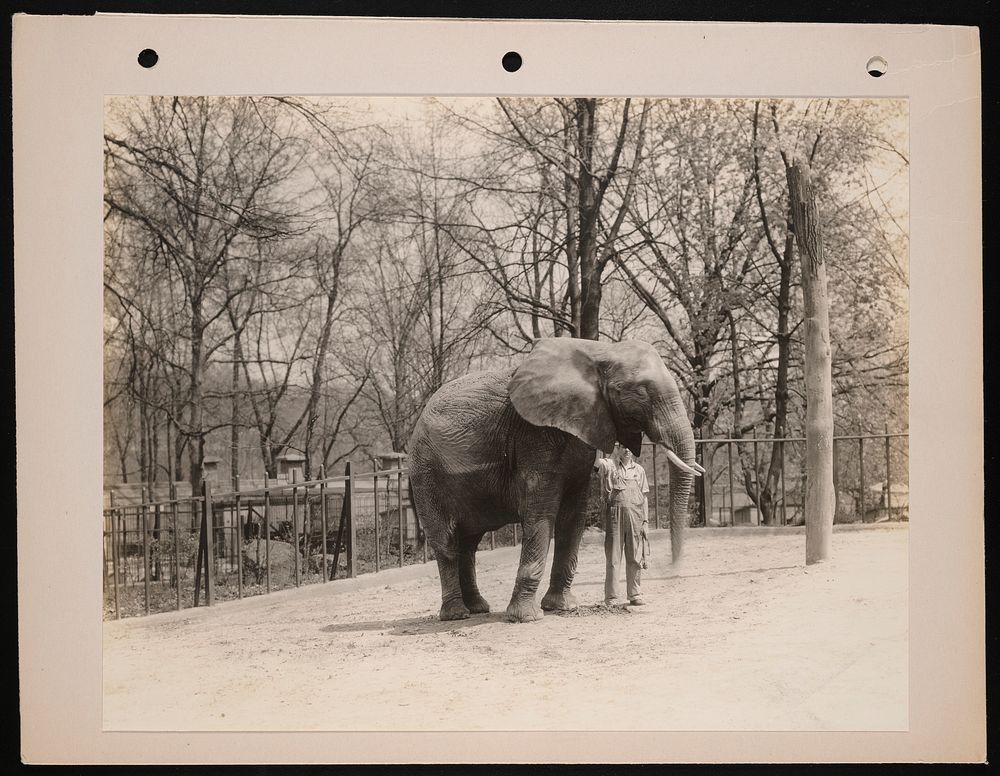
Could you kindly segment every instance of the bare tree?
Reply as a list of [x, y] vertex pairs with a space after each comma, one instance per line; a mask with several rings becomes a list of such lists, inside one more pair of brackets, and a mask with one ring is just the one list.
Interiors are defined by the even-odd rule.
[[189, 346], [186, 368], [189, 377], [182, 431], [191, 441], [189, 479], [195, 492], [200, 488], [207, 425], [205, 414], [204, 380], [209, 357], [229, 335], [214, 332], [228, 308], [228, 295], [220, 281], [223, 271], [243, 242], [278, 240], [306, 227], [295, 215], [294, 200], [289, 197], [287, 183], [300, 163], [303, 152], [280, 131], [280, 118], [264, 103], [238, 98], [154, 98], [123, 103], [116, 119], [118, 126], [105, 134], [106, 179], [105, 202], [111, 216], [133, 222], [154, 241], [161, 261], [182, 293], [187, 321], [185, 336]]

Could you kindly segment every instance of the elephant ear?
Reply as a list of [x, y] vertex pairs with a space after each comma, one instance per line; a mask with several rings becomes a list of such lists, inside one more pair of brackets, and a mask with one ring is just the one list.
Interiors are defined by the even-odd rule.
[[528, 422], [534, 425], [554, 427], [577, 437], [592, 447], [606, 451], [612, 450], [617, 435], [610, 409], [604, 397], [599, 367], [590, 352], [598, 344], [587, 340], [560, 337], [539, 339], [531, 352], [514, 372], [508, 386], [509, 395], [516, 411]]

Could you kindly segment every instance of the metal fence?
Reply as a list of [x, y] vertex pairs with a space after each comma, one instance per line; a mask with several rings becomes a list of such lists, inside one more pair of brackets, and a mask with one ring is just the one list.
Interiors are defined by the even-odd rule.
[[[696, 480], [691, 503], [690, 524], [698, 526], [773, 525], [798, 525], [804, 523], [805, 481], [805, 437], [778, 438], [729, 438], [695, 439], [696, 457], [706, 471], [705, 476]], [[887, 432], [880, 434], [846, 435], [833, 437], [835, 506], [835, 523], [876, 522], [908, 519], [908, 434]], [[646, 467], [650, 483], [650, 517], [655, 526], [665, 527], [668, 521], [669, 469], [666, 456], [658, 453], [655, 445], [645, 443], [640, 461]]]
[[[284, 589], [434, 560], [433, 550], [426, 543], [409, 498], [405, 467], [358, 473], [348, 464], [344, 475], [216, 494], [210, 482], [203, 483], [201, 495], [140, 504], [116, 504], [113, 495], [104, 515], [104, 617], [117, 618], [212, 604], [216, 601], [253, 596]], [[520, 542], [519, 525], [488, 532], [482, 541], [481, 550], [514, 545]]]
[[[104, 617], [116, 619], [239, 598], [433, 560], [433, 551], [426, 543], [409, 498], [405, 467], [357, 473], [349, 463], [343, 475], [217, 494], [206, 481], [200, 495], [139, 504], [115, 504], [113, 496], [104, 514]], [[693, 525], [793, 525], [803, 521], [804, 485], [804, 438], [773, 439], [696, 439], [697, 455], [707, 473], [692, 493], [690, 520]], [[837, 496], [836, 522], [875, 522], [890, 519], [908, 519], [906, 434], [841, 436], [834, 439], [835, 481]], [[650, 477], [650, 519], [655, 527], [667, 527], [670, 467], [654, 445], [647, 445], [639, 459]], [[479, 549], [513, 546], [521, 541], [516, 523], [485, 535]], [[592, 497], [588, 522], [599, 524], [598, 500]]]

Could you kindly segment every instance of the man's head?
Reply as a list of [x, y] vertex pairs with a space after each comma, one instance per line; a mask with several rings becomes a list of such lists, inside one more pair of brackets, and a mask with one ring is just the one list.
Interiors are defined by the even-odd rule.
[[623, 445], [616, 443], [614, 451], [614, 457], [621, 465], [627, 465], [632, 462], [633, 458], [632, 452], [628, 448]]

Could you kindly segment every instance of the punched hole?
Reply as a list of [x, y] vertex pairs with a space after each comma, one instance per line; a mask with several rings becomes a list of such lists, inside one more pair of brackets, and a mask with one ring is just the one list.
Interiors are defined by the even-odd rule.
[[875, 56], [868, 60], [866, 67], [866, 69], [869, 75], [876, 78], [880, 77], [887, 72], [887, 63], [885, 59], [879, 56]]
[[139, 54], [137, 58], [138, 63], [144, 68], [151, 68], [157, 64], [158, 60], [158, 55], [155, 50], [147, 48], [142, 50]]
[[522, 66], [522, 58], [520, 54], [514, 51], [509, 51], [503, 55], [501, 64], [507, 72], [516, 72]]

